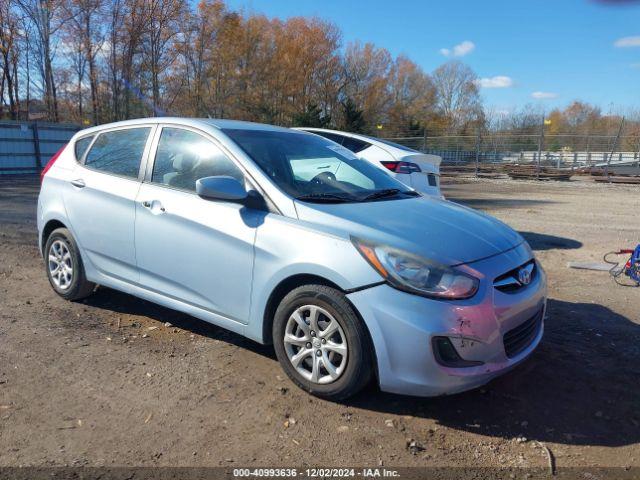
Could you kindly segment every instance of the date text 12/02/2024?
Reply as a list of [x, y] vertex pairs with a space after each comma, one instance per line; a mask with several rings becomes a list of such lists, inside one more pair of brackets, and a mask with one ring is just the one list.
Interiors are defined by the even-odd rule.
[[390, 478], [396, 478], [400, 476], [397, 470], [382, 468], [363, 468], [359, 469], [351, 468], [310, 468], [306, 469], [286, 468], [257, 468], [253, 469], [233, 469], [233, 477], [295, 477], [318, 478], [379, 478], [383, 477]]

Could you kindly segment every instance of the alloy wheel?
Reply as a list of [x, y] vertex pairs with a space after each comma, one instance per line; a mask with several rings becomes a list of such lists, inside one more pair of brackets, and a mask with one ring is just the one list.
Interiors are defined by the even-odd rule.
[[54, 284], [61, 290], [65, 290], [70, 287], [73, 279], [73, 266], [71, 254], [69, 247], [63, 240], [55, 240], [51, 245], [48, 254], [48, 267], [50, 276]]
[[290, 316], [287, 322], [284, 334], [284, 346], [288, 359], [299, 374], [309, 381], [320, 384], [327, 384], [336, 381], [344, 372], [347, 362], [348, 347], [345, 334], [337, 320], [326, 310], [316, 305], [304, 305], [296, 309]]

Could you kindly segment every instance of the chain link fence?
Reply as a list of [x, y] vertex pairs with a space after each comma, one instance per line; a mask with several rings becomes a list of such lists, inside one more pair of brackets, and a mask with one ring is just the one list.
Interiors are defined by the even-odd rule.
[[[637, 162], [640, 158], [640, 136], [590, 135], [562, 134], [541, 136], [539, 135], [494, 133], [481, 135], [448, 135], [413, 137], [398, 137], [386, 139], [420, 151], [441, 156], [444, 164], [466, 164], [470, 163], [491, 164], [537, 164], [539, 159], [541, 165], [562, 168], [574, 168], [594, 166], [608, 163]], [[631, 149], [621, 150], [619, 146], [635, 147]]]
[[[467, 166], [475, 168], [518, 165], [577, 170], [586, 170], [591, 167], [611, 169], [614, 174], [631, 175], [640, 175], [640, 130], [622, 129], [623, 123], [616, 133], [584, 133], [549, 134], [541, 127], [538, 133], [512, 133], [480, 131], [475, 134], [425, 133], [421, 135], [396, 135], [386, 136], [380, 132], [380, 137], [424, 152], [441, 156], [444, 168], [456, 166]], [[35, 122], [22, 122], [0, 121], [0, 174], [23, 173], [38, 173], [53, 154], [71, 138], [81, 127], [76, 125]]]

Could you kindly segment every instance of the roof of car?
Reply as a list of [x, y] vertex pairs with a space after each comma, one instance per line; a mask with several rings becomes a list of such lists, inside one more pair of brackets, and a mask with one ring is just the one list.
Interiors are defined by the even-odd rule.
[[223, 119], [199, 119], [199, 120], [210, 124], [221, 129], [234, 129], [257, 130], [286, 131], [290, 131], [291, 129], [284, 127], [254, 122], [246, 121]]
[[338, 135], [349, 137], [363, 141], [376, 146], [391, 153], [400, 154], [406, 154], [408, 152], [419, 153], [418, 151], [396, 143], [362, 134], [314, 127], [295, 127], [294, 130], [299, 130], [314, 133], [323, 132], [332, 133]]
[[236, 129], [292, 132], [288, 128], [253, 122], [236, 120], [200, 118], [176, 117], [152, 117], [148, 118], [142, 118], [122, 121], [99, 125], [82, 130], [83, 134], [100, 131], [107, 128], [131, 126], [145, 124], [164, 123], [176, 124], [197, 127], [206, 124], [219, 129]]

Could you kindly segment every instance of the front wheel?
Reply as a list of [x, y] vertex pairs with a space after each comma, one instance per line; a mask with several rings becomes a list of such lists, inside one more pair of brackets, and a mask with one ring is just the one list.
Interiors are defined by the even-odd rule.
[[368, 383], [372, 374], [372, 356], [365, 327], [342, 292], [330, 287], [319, 285], [306, 285], [297, 288], [288, 294], [281, 302], [276, 312], [273, 327], [273, 341], [277, 357], [283, 368], [292, 381], [305, 390], [317, 396], [333, 400], [342, 400], [354, 395]]

